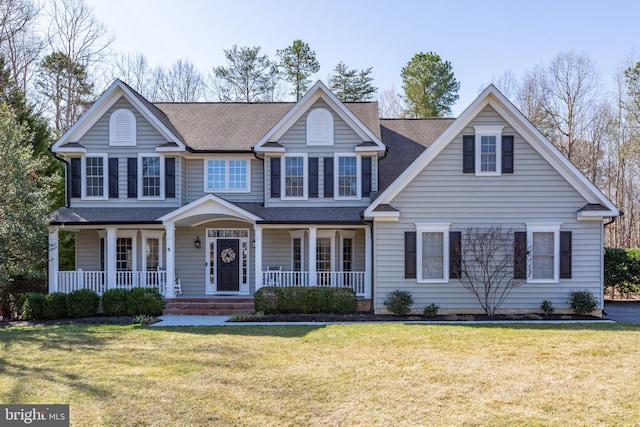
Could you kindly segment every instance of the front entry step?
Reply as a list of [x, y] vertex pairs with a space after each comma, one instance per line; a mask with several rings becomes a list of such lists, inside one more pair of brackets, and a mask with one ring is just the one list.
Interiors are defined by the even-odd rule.
[[163, 307], [163, 315], [207, 315], [211, 316], [218, 315], [231, 315], [241, 313], [254, 313], [254, 303], [253, 298], [213, 298], [179, 298], [165, 299]]

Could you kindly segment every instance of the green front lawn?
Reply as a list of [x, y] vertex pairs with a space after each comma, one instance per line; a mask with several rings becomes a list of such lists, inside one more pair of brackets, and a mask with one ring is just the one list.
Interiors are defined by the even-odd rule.
[[167, 426], [301, 426], [312, 425], [331, 426], [498, 425], [557, 426], [577, 425], [640, 425], [640, 326], [622, 324], [481, 326], [377, 324], [318, 326], [248, 326], [158, 329], [129, 326], [67, 325], [0, 329], [0, 403], [70, 403], [71, 425], [84, 426], [150, 425]]

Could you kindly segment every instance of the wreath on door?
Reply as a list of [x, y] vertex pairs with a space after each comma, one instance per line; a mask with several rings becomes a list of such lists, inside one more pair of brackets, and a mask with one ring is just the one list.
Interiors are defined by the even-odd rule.
[[220, 255], [223, 262], [229, 264], [235, 260], [236, 256], [236, 255], [235, 251], [231, 248], [227, 248], [223, 250], [222, 250]]

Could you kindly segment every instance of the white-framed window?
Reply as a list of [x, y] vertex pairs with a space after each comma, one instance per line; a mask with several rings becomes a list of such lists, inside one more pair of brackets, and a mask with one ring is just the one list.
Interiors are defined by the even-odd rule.
[[136, 261], [137, 239], [137, 231], [123, 231], [117, 230], [116, 247], [116, 270], [121, 272], [126, 271], [137, 271]]
[[309, 112], [306, 122], [307, 145], [312, 146], [330, 146], [334, 144], [334, 123], [333, 116], [329, 110], [322, 108], [315, 108]]
[[205, 192], [250, 192], [250, 160], [246, 159], [204, 159], [205, 171]]
[[336, 154], [335, 159], [334, 190], [335, 198], [340, 199], [359, 199], [361, 196], [361, 189], [359, 184], [361, 181], [361, 163], [358, 156], [350, 154]]
[[281, 167], [282, 184], [281, 193], [283, 199], [299, 199], [306, 200], [308, 197], [308, 159], [306, 155], [307, 154], [284, 155]]
[[320, 230], [317, 232], [316, 243], [316, 263], [317, 281], [318, 285], [323, 286], [330, 285], [332, 282], [332, 271], [334, 270], [333, 263], [333, 250], [335, 243], [335, 230]]
[[138, 191], [139, 199], [164, 199], [164, 163], [163, 159], [160, 155], [150, 154], [139, 154], [138, 159], [138, 169], [140, 172], [138, 182]]
[[111, 114], [109, 121], [109, 145], [114, 146], [136, 146], [136, 119], [134, 113], [127, 109], [122, 108], [115, 111]]
[[142, 252], [143, 262], [142, 267], [143, 271], [156, 271], [163, 266], [163, 231], [156, 231], [142, 230]]
[[341, 249], [340, 257], [341, 263], [340, 270], [344, 272], [349, 272], [354, 271], [354, 251], [356, 231], [350, 230], [339, 230], [340, 240], [340, 251]]
[[502, 167], [502, 131], [504, 126], [475, 126], [475, 170], [477, 176], [487, 175], [488, 176], [497, 176], [501, 175]]
[[291, 265], [293, 271], [304, 271], [305, 249], [305, 230], [295, 230], [289, 232], [291, 237]]
[[417, 281], [424, 283], [447, 283], [449, 280], [449, 231], [451, 223], [416, 223], [417, 239]]
[[561, 223], [526, 223], [527, 233], [527, 249], [529, 255], [527, 281], [534, 283], [555, 283], [559, 282], [560, 259], [560, 229]]
[[82, 199], [97, 199], [102, 200], [108, 198], [107, 184], [108, 182], [107, 176], [108, 158], [107, 154], [90, 154], [82, 157]]

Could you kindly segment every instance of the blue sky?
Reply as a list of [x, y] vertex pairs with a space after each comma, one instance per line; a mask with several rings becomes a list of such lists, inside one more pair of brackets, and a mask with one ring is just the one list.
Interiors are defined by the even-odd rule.
[[548, 64], [558, 52], [572, 50], [586, 54], [596, 62], [604, 89], [613, 90], [615, 71], [633, 57], [635, 49], [640, 49], [640, 2], [612, 0], [605, 2], [591, 0], [481, 1], [353, 1], [349, 0], [307, 1], [263, 0], [259, 1], [155, 0], [87, 0], [96, 18], [102, 21], [116, 38], [114, 49], [124, 53], [144, 53], [153, 65], [169, 65], [178, 59], [189, 59], [205, 74], [214, 66], [224, 64], [223, 50], [234, 46], [258, 46], [274, 60], [276, 50], [285, 48], [297, 37], [308, 43], [317, 55], [322, 69], [314, 78], [326, 80], [339, 60], [356, 69], [373, 67], [374, 84], [382, 91], [393, 86], [401, 93], [400, 71], [415, 53], [432, 51], [451, 62], [457, 80], [461, 83], [460, 98], [453, 109], [454, 116], [459, 115], [487, 84], [511, 70], [518, 78], [538, 64]]

